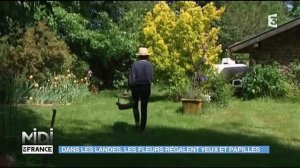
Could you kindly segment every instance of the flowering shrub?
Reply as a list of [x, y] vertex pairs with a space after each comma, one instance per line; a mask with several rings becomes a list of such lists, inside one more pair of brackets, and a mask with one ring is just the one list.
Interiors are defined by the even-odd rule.
[[211, 94], [208, 92], [204, 90], [200, 87], [196, 87], [195, 85], [190, 83], [190, 85], [189, 83], [183, 93], [183, 98], [192, 99], [197, 99], [202, 100], [208, 102], [212, 101], [211, 100]]
[[205, 65], [206, 59], [205, 57], [201, 58], [199, 62], [194, 65], [194, 69], [196, 69], [196, 71], [191, 78], [191, 79], [186, 89], [183, 93], [183, 97], [186, 98], [197, 99], [201, 99], [206, 101], [210, 101], [210, 94], [206, 91], [204, 90], [203, 85], [207, 79], [207, 78], [204, 73], [206, 71], [204, 70], [208, 68], [208, 65]]
[[189, 85], [187, 85], [187, 89], [184, 93], [184, 97], [187, 98], [194, 98], [201, 99], [207, 102], [213, 102], [219, 105], [226, 106], [228, 103], [230, 99], [233, 94], [233, 90], [231, 86], [225, 81], [221, 75], [217, 73], [215, 69], [213, 69], [210, 65], [206, 64], [205, 64], [207, 60], [205, 57], [201, 59], [196, 63], [194, 68], [197, 70], [192, 77]]
[[64, 74], [51, 76], [45, 81], [41, 83], [40, 84], [35, 81], [33, 76], [29, 76], [28, 80], [33, 83], [33, 89], [29, 91], [28, 103], [43, 104], [66, 104], [76, 100], [80, 100], [89, 94], [88, 88], [89, 82], [89, 77], [81, 78], [82, 79], [77, 79], [75, 75], [69, 71], [68, 69], [66, 74]]

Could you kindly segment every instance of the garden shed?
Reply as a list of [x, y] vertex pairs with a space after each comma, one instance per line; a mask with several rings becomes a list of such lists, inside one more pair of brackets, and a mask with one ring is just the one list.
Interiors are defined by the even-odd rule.
[[300, 59], [300, 16], [294, 19], [275, 28], [270, 29], [246, 39], [236, 43], [228, 47], [230, 53], [249, 53], [249, 65], [262, 64], [270, 64], [274, 61], [276, 61], [282, 65], [287, 65], [296, 59]]

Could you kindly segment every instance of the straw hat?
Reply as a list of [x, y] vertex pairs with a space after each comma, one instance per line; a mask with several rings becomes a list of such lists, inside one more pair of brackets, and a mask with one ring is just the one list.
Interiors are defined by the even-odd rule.
[[139, 52], [135, 54], [138, 56], [149, 56], [150, 54], [149, 52], [148, 54], [148, 49], [146, 48], [141, 47], [140, 49], [139, 47]]

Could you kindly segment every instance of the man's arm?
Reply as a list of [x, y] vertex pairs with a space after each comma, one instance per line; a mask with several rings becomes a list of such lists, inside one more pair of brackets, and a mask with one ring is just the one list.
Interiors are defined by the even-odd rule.
[[151, 62], [150, 63], [150, 78], [152, 82], [154, 81], [154, 77], [153, 66]]
[[129, 80], [128, 81], [130, 86], [132, 86], [134, 84], [136, 75], [135, 73], [135, 69], [134, 62], [131, 66], [131, 68], [129, 74]]

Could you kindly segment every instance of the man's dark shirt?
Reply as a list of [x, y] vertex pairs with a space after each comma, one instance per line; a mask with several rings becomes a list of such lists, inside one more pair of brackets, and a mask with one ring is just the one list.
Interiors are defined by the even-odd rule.
[[140, 60], [135, 62], [131, 65], [131, 68], [129, 76], [129, 84], [130, 86], [139, 85], [151, 85], [151, 83], [153, 80], [153, 68], [152, 63], [146, 60]]

